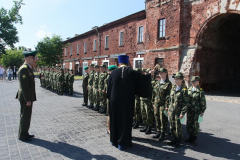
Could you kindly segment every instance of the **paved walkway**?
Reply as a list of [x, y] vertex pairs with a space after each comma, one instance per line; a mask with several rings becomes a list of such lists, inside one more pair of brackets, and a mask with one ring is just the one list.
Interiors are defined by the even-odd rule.
[[[81, 81], [76, 81], [74, 84], [75, 91], [74, 96], [59, 96], [43, 88], [39, 87], [39, 80], [36, 79], [37, 100], [33, 106], [33, 112], [30, 133], [35, 135], [36, 138], [30, 143], [24, 143], [18, 140], [18, 130], [20, 106], [18, 100], [14, 100], [18, 87], [18, 81], [4, 82], [0, 82], [0, 160], [6, 160], [10, 159], [23, 160], [32, 159], [36, 160], [41, 159], [47, 160], [54, 159], [58, 160], [63, 159], [135, 159], [139, 160], [144, 159], [234, 159], [240, 159], [240, 119], [239, 115], [240, 111], [240, 106], [236, 103], [228, 103], [212, 101], [207, 101], [208, 108], [204, 117], [204, 121], [201, 125], [202, 130], [199, 136], [199, 142], [197, 147], [191, 147], [183, 142], [182, 147], [177, 149], [166, 144], [170, 138], [169, 136], [166, 141], [160, 143], [152, 139], [150, 134], [149, 136], [139, 132], [139, 129], [133, 131], [133, 147], [123, 152], [110, 145], [109, 137], [106, 133], [106, 123], [107, 117], [81, 106], [82, 102], [82, 98]], [[186, 130], [184, 124], [184, 138], [187, 138]]]

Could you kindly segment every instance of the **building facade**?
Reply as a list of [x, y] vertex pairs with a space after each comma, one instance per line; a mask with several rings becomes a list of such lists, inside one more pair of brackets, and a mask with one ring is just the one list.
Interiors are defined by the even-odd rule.
[[[236, 72], [240, 69], [240, 31], [240, 0], [146, 0], [146, 9], [113, 22], [109, 23], [85, 33], [66, 40], [64, 43], [69, 44], [64, 50], [64, 61], [63, 66], [74, 70], [83, 73], [83, 67], [92, 63], [97, 64], [118, 65], [117, 55], [128, 55], [130, 59], [129, 65], [135, 68], [152, 68], [157, 64], [168, 69], [170, 76], [179, 71], [185, 74], [185, 80], [189, 83], [190, 76], [199, 75], [202, 80], [202, 86], [206, 91], [217, 90], [227, 90], [240, 89], [240, 84], [236, 81], [240, 77], [240, 73]], [[99, 47], [98, 44], [98, 34], [99, 36]]]

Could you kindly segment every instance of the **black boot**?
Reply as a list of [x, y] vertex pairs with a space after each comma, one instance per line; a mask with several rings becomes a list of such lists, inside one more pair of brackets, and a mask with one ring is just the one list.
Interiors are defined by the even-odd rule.
[[197, 142], [196, 144], [197, 140], [197, 136], [193, 136], [192, 139], [191, 144], [197, 145]]
[[98, 113], [101, 113], [103, 108], [100, 106], [99, 107]]
[[133, 127], [133, 129], [135, 129], [139, 128], [139, 121], [136, 121]]
[[94, 109], [92, 110], [96, 111], [99, 111], [99, 105], [96, 105]]
[[100, 113], [101, 114], [105, 114], [106, 112], [106, 108], [101, 107], [102, 109]]
[[176, 139], [173, 139], [172, 141], [167, 144], [172, 145], [176, 144]]
[[148, 128], [147, 124], [143, 129], [140, 130], [140, 132], [146, 132]]
[[165, 132], [162, 132], [158, 140], [159, 141], [163, 141], [165, 138]]
[[176, 139], [176, 143], [175, 147], [178, 148], [181, 146], [180, 141], [181, 143], [181, 139]]
[[94, 103], [90, 103], [89, 109], [92, 109], [94, 107], [93, 104]]
[[188, 136], [190, 137], [186, 140], [184, 141], [188, 143], [192, 142], [193, 136], [191, 135]]
[[155, 135], [151, 137], [155, 139], [160, 137], [161, 133], [161, 131], [160, 131]]
[[133, 121], [132, 126], [133, 127], [135, 125], [136, 121]]
[[147, 134], [151, 134], [153, 132], [151, 131], [152, 127], [150, 126], [148, 126], [148, 128], [146, 132], [144, 133]]

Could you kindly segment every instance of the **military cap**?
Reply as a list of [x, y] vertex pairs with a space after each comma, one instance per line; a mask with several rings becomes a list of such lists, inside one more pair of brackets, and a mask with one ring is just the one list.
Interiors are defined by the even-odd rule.
[[72, 71], [73, 71], [73, 69], [69, 70]]
[[142, 69], [142, 72], [147, 72], [147, 69]]
[[184, 79], [184, 77], [182, 73], [180, 72], [178, 72], [172, 76], [173, 78]]
[[106, 68], [106, 66], [107, 65], [103, 64], [99, 66], [102, 67]]
[[159, 72], [167, 72], [167, 69], [165, 68], [161, 68], [160, 67]]
[[84, 70], [87, 70], [88, 68], [89, 67], [84, 67]]
[[37, 53], [37, 51], [23, 51], [22, 54], [26, 57], [31, 56], [35, 57]]
[[192, 76], [191, 78], [191, 82], [200, 81], [200, 77], [198, 76]]
[[151, 71], [151, 69], [146, 69], [146, 73], [147, 72]]
[[94, 68], [99, 68], [99, 66], [97, 65], [95, 65]]
[[94, 67], [95, 65], [94, 64], [90, 64], [89, 66]]
[[113, 65], [112, 65], [108, 67], [108, 70], [111, 71], [117, 69], [117, 66]]
[[138, 72], [141, 72], [141, 69], [137, 68], [133, 69]]

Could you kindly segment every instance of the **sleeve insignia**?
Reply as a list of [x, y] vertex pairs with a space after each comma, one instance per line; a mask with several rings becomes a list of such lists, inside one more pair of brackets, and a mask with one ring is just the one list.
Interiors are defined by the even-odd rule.
[[24, 75], [23, 73], [22, 78], [25, 79], [26, 77], [25, 73]]
[[201, 91], [204, 89], [200, 88]]

